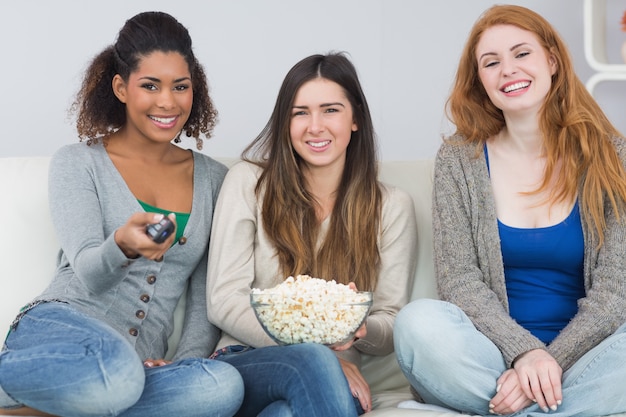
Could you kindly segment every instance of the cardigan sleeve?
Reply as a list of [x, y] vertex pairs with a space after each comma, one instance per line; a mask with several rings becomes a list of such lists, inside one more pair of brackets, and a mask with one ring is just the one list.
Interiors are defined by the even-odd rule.
[[[91, 161], [92, 156], [84, 147], [66, 146], [58, 150], [51, 160], [49, 171], [49, 200], [51, 216], [59, 242], [64, 254], [79, 280], [93, 294], [102, 293], [116, 286], [126, 277], [131, 260], [127, 259], [114, 240], [114, 234], [104, 235], [104, 222], [100, 198], [96, 185], [98, 177], [94, 167], [96, 163]], [[124, 207], [120, 205], [119, 211], [124, 214]], [[116, 204], [113, 200], [109, 204]]]

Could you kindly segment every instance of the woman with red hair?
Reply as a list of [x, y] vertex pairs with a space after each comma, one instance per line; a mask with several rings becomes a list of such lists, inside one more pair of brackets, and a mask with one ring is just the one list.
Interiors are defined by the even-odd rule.
[[473, 414], [512, 414], [524, 409], [524, 415], [594, 416], [626, 412], [626, 398], [621, 387], [626, 378], [626, 228], [626, 143], [576, 76], [567, 48], [553, 27], [537, 13], [522, 7], [506, 5], [489, 8], [476, 23], [463, 50], [447, 111], [457, 130], [440, 148], [436, 160], [433, 206], [434, 255], [440, 300], [418, 300], [405, 307], [396, 318], [394, 340], [401, 367], [422, 401]]

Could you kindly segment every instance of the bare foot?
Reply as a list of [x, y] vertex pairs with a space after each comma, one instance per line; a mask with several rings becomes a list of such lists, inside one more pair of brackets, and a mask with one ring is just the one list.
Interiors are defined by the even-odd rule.
[[50, 417], [54, 417], [56, 416], [46, 413], [27, 407], [21, 407], [16, 409], [4, 409], [0, 408], [0, 415], [17, 416], [35, 416]]

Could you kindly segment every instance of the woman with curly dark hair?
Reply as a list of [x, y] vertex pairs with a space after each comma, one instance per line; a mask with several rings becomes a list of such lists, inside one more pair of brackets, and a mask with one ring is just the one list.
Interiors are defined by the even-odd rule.
[[[201, 149], [201, 135], [210, 136], [216, 118], [203, 69], [195, 58], [187, 29], [167, 13], [145, 12], [127, 20], [115, 44], [106, 48], [91, 61], [74, 105], [81, 142], [63, 147], [53, 156], [50, 168], [49, 196], [51, 213], [61, 248], [55, 275], [48, 288], [25, 307], [11, 326], [0, 361], [0, 414], [87, 416], [231, 416], [239, 409], [243, 395], [242, 379], [235, 368], [223, 362], [206, 359], [213, 350], [220, 332], [206, 319], [206, 261], [213, 208], [227, 168], [205, 155], [174, 145], [182, 133], [195, 138]], [[186, 297], [186, 313], [178, 351], [168, 352], [168, 337], [172, 334], [174, 309], [180, 297]], [[148, 226], [170, 220], [173, 226], [169, 233], [148, 235]]]

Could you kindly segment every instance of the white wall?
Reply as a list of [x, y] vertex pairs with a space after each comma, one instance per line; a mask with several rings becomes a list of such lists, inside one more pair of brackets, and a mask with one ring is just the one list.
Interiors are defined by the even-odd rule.
[[[172, 14], [190, 29], [198, 58], [205, 66], [220, 117], [214, 136], [205, 146], [204, 152], [219, 157], [235, 157], [252, 140], [265, 124], [273, 107], [278, 88], [287, 70], [300, 59], [311, 54], [337, 50], [349, 52], [358, 70], [371, 107], [379, 137], [382, 159], [401, 160], [432, 157], [439, 145], [441, 134], [449, 131], [443, 108], [466, 34], [480, 13], [495, 2], [484, 0], [318, 0], [314, 2], [297, 2], [286, 0], [176, 0], [91, 1], [77, 0], [21, 0], [0, 4], [2, 50], [0, 115], [5, 122], [0, 143], [0, 157], [15, 156], [51, 155], [60, 145], [77, 141], [74, 127], [67, 112], [88, 61], [105, 46], [112, 43], [125, 20], [140, 11], [161, 10]], [[506, 2], [531, 7], [552, 22], [570, 46], [579, 76], [585, 82], [593, 72], [583, 59], [582, 0], [527, 0]], [[626, 131], [623, 109], [626, 92], [622, 85], [608, 85], [598, 89], [603, 107], [622, 131]], [[619, 16], [607, 24], [619, 35]]]

